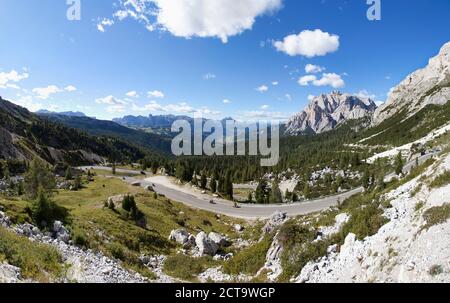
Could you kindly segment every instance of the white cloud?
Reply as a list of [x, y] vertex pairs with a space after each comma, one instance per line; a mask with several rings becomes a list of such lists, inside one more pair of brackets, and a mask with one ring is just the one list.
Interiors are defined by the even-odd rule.
[[274, 86], [278, 86], [279, 82], [277, 81], [273, 81], [272, 84]]
[[211, 80], [216, 79], [216, 75], [212, 73], [208, 73], [204, 75], [203, 74], [203, 79], [206, 80]]
[[256, 88], [257, 91], [261, 93], [267, 92], [269, 89], [266, 85], [261, 85], [260, 87]]
[[243, 116], [243, 120], [249, 121], [268, 120], [286, 120], [290, 118], [293, 114], [292, 113], [274, 112], [262, 110], [257, 110], [253, 111], [243, 111], [238, 113]]
[[101, 32], [105, 32], [106, 28], [106, 27], [110, 27], [110, 26], [114, 25], [114, 20], [108, 18], [104, 18], [100, 20], [99, 20], [97, 24], [97, 30]]
[[52, 94], [58, 93], [64, 91], [55, 85], [48, 85], [50, 86], [39, 88], [35, 88], [31, 91], [38, 96], [36, 97], [44, 100], [49, 98]]
[[229, 0], [216, 0], [212, 1], [200, 0], [181, 0], [177, 1], [157, 0], [153, 0], [157, 7], [157, 23], [175, 36], [187, 38], [196, 37], [216, 37], [221, 39], [223, 43], [227, 42], [229, 37], [237, 35], [246, 30], [251, 29], [257, 17], [266, 13], [272, 12], [280, 8], [282, 4], [282, 0], [243, 0], [230, 2]]
[[99, 98], [94, 101], [99, 104], [104, 104], [113, 106], [118, 105], [124, 105], [128, 103], [111, 95], [108, 96], [103, 98]]
[[292, 101], [292, 96], [289, 94], [285, 94], [285, 97], [288, 101]]
[[316, 97], [314, 95], [308, 95], [307, 99], [309, 100], [307, 101], [311, 101]]
[[339, 47], [339, 36], [330, 34], [319, 29], [313, 30], [315, 31], [305, 30], [297, 35], [290, 35], [285, 37], [283, 41], [275, 41], [274, 45], [277, 50], [285, 53], [291, 56], [304, 56], [309, 58], [317, 56], [322, 56], [337, 51]]
[[195, 108], [189, 105], [185, 102], [174, 104], [162, 105], [155, 101], [150, 101], [149, 103], [143, 106], [139, 106], [135, 104], [132, 104], [132, 110], [138, 112], [165, 112], [179, 114], [192, 114], [213, 115], [217, 115], [221, 112], [211, 110], [207, 107]]
[[29, 111], [34, 112], [39, 111], [37, 110], [42, 109], [42, 104], [38, 103], [35, 103], [32, 97], [32, 96], [27, 95], [27, 96], [18, 95], [19, 99], [12, 101], [16, 104], [23, 107], [27, 108]]
[[113, 16], [119, 19], [119, 21], [121, 21], [128, 17], [129, 15], [128, 11], [126, 10], [118, 10], [120, 11], [116, 11]]
[[334, 88], [341, 88], [345, 86], [345, 83], [341, 76], [335, 73], [327, 73], [323, 74], [322, 78], [313, 82], [314, 86], [330, 86]]
[[131, 98], [135, 98], [139, 97], [138, 93], [135, 91], [130, 91], [126, 93], [126, 96]]
[[148, 97], [159, 98], [164, 98], [165, 96], [163, 92], [156, 90], [152, 91], [150, 91], [147, 93]]
[[147, 104], [141, 107], [140, 107], [135, 104], [132, 105], [132, 109], [133, 111], [144, 112], [152, 112], [165, 111], [163, 107], [155, 101], [149, 101], [151, 102]]
[[232, 102], [228, 99], [224, 99], [223, 102], [225, 104], [229, 104]]
[[269, 109], [270, 106], [268, 105], [262, 105], [261, 108], [262, 110], [266, 110]]
[[302, 86], [308, 86], [310, 82], [312, 82], [317, 80], [317, 77], [313, 75], [308, 75], [301, 77], [298, 81], [298, 83]]
[[71, 85], [67, 86], [63, 89], [68, 92], [72, 92], [77, 91], [77, 88], [75, 86]]
[[314, 73], [319, 73], [324, 71], [325, 69], [324, 67], [316, 65], [311, 64], [307, 64], [305, 67], [305, 72], [309, 74]]
[[376, 99], [376, 95], [374, 94], [369, 93], [367, 90], [360, 90], [359, 92], [355, 94], [357, 97], [362, 98], [366, 98], [374, 100]]
[[5, 88], [9, 87], [12, 88], [17, 88], [18, 86], [12, 83], [12, 82], [16, 83], [28, 78], [29, 76], [28, 72], [26, 72], [20, 73], [15, 70], [11, 70], [10, 72], [0, 72], [0, 88]]
[[230, 37], [251, 29], [257, 17], [278, 10], [282, 5], [282, 0], [242, 0], [238, 1], [222, 0], [180, 0], [176, 1], [158, 0], [124, 0], [120, 2], [121, 8], [113, 15], [120, 20], [130, 17], [140, 22], [149, 30], [154, 30], [156, 27], [169, 32], [174, 36], [186, 38], [199, 37], [216, 37], [226, 43]]
[[112, 105], [107, 107], [107, 111], [111, 113], [122, 113], [126, 111], [126, 107], [123, 105]]
[[302, 86], [310, 86], [308, 85], [312, 84], [315, 86], [330, 86], [336, 89], [341, 88], [345, 86], [345, 83], [341, 76], [335, 73], [325, 73], [320, 80], [316, 76], [312, 75], [308, 75], [301, 77], [298, 81], [298, 83]]
[[21, 89], [20, 86], [16, 85], [18, 84], [9, 83], [5, 85], [7, 86], [6, 87], [8, 88], [20, 90]]

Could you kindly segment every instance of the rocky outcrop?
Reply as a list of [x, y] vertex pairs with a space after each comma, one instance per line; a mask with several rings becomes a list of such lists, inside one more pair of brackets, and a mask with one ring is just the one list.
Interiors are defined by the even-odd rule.
[[333, 92], [329, 94], [323, 94], [314, 98], [304, 110], [289, 119], [286, 128], [286, 134], [291, 135], [297, 135], [303, 133], [320, 133], [332, 130], [337, 126], [347, 121], [352, 120], [359, 119], [367, 116], [371, 116], [377, 107], [372, 99], [359, 97], [348, 94], [343, 94], [339, 92]]
[[212, 240], [208, 236], [205, 232], [200, 232], [196, 237], [195, 239], [196, 247], [198, 254], [198, 255], [202, 256], [207, 255], [214, 256], [217, 252], [219, 248], [219, 245]]
[[70, 234], [68, 230], [63, 226], [62, 222], [59, 221], [55, 221], [53, 225], [54, 238], [65, 243], [68, 243], [70, 239]]
[[271, 217], [264, 226], [262, 230], [263, 236], [270, 233], [287, 221], [288, 218], [287, 213], [283, 212], [277, 211]]
[[408, 76], [397, 86], [393, 88], [386, 103], [380, 106], [375, 112], [373, 118], [373, 124], [376, 125], [402, 111], [406, 110], [410, 116], [417, 112], [421, 109], [430, 104], [442, 105], [450, 101], [450, 42], [447, 42], [441, 49], [437, 56], [429, 60], [429, 64], [424, 68], [416, 71]]
[[0, 226], [4, 227], [6, 228], [11, 226], [11, 220], [6, 215], [4, 212], [0, 211]]
[[117, 196], [112, 196], [107, 199], [108, 205], [109, 205], [113, 204], [115, 208], [116, 207], [121, 207], [122, 202], [125, 196], [126, 195], [115, 195]]
[[[48, 245], [55, 247], [62, 256], [62, 260], [67, 266], [66, 276], [59, 282], [97, 283], [143, 283], [148, 281], [146, 278], [135, 272], [124, 269], [118, 261], [107, 257], [100, 252], [89, 249], [85, 250], [79, 247], [66, 243], [69, 234], [66, 228], [60, 222], [56, 222], [53, 226], [53, 233], [49, 232], [44, 233], [31, 224], [27, 223], [19, 225], [7, 227], [15, 233], [29, 238], [31, 241]], [[20, 282], [19, 270], [8, 266], [0, 265], [0, 284], [3, 279], [10, 279], [11, 283]], [[3, 222], [10, 222], [8, 218], [2, 213], [0, 213], [0, 220]]]
[[174, 241], [179, 244], [183, 246], [183, 248], [190, 248], [195, 245], [195, 237], [183, 229], [178, 229], [176, 230], [172, 230], [171, 235], [170, 233], [169, 239], [170, 241]]
[[18, 283], [23, 282], [21, 275], [21, 271], [20, 268], [10, 265], [6, 263], [0, 263], [0, 284], [3, 283]]
[[220, 247], [225, 247], [230, 245], [230, 241], [224, 236], [218, 233], [212, 232], [211, 231], [208, 235], [209, 239], [210, 239]]
[[183, 246], [184, 249], [188, 249], [192, 248], [192, 252], [194, 256], [204, 256], [206, 255], [213, 256], [217, 259], [225, 260], [231, 258], [233, 254], [220, 255], [216, 255], [220, 248], [226, 247], [230, 245], [231, 241], [225, 236], [215, 232], [211, 232], [208, 234], [202, 231], [195, 237], [183, 229], [172, 230], [172, 231], [168, 239], [177, 243]]
[[384, 210], [384, 216], [390, 221], [380, 228], [376, 234], [358, 240], [354, 233], [349, 233], [346, 237], [343, 245], [338, 249], [337, 245], [330, 246], [327, 251], [327, 255], [306, 265], [295, 280], [297, 282], [317, 283], [388, 282], [396, 282], [403, 283], [416, 282], [450, 282], [449, 258], [450, 248], [450, 221], [437, 222], [431, 226], [424, 228], [427, 222], [423, 215], [427, 211], [434, 207], [441, 207], [449, 203], [448, 193], [450, 189], [450, 185], [446, 185], [440, 188], [429, 188], [423, 180], [430, 180], [450, 169], [450, 154], [439, 159], [422, 174], [388, 193], [383, 198], [393, 206]]
[[278, 238], [278, 233], [274, 238], [274, 239], [266, 255], [266, 260], [264, 266], [258, 272], [256, 276], [260, 275], [262, 272], [266, 272], [267, 279], [272, 282], [275, 282], [282, 273], [283, 269], [282, 268], [281, 260], [281, 256], [283, 252], [283, 248]]
[[330, 236], [339, 232], [343, 225], [349, 221], [350, 217], [347, 213], [341, 213], [335, 217], [335, 224], [331, 226], [323, 226], [319, 227], [318, 231], [319, 237], [318, 235], [318, 240], [320, 240], [323, 238]]

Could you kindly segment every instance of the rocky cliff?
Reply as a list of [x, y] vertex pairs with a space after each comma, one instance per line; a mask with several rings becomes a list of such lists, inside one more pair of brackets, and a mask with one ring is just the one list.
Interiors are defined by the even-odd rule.
[[314, 98], [304, 110], [291, 118], [287, 123], [286, 134], [291, 135], [297, 135], [304, 132], [320, 133], [334, 129], [337, 126], [349, 120], [359, 119], [371, 115], [377, 107], [375, 102], [368, 98], [362, 98], [348, 94], [343, 94], [339, 92], [333, 92], [329, 94], [323, 94]]
[[431, 104], [440, 105], [446, 104], [450, 99], [450, 42], [447, 42], [441, 49], [438, 55], [430, 60], [428, 65], [424, 68], [416, 71], [408, 76], [397, 86], [393, 88], [386, 103], [379, 107], [375, 112], [373, 118], [373, 124], [376, 125], [400, 112], [406, 111], [410, 117], [426, 106]]

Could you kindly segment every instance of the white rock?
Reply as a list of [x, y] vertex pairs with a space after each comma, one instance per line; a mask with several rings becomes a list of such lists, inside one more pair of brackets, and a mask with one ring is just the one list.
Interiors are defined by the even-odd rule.
[[175, 230], [172, 230], [170, 235], [169, 238], [170, 241], [174, 241], [178, 243], [179, 244], [183, 245], [184, 248], [188, 248], [193, 246], [195, 243], [195, 239], [193, 236], [183, 229], [179, 229]]
[[210, 240], [211, 240], [215, 243], [220, 247], [224, 247], [229, 245], [230, 243], [230, 241], [224, 236], [220, 234], [214, 232], [210, 232], [208, 236]]
[[203, 232], [201, 232], [196, 236], [195, 241], [198, 250], [198, 254], [201, 256], [206, 255], [214, 256], [218, 250], [219, 249], [219, 245], [217, 244], [209, 238], [207, 234]]

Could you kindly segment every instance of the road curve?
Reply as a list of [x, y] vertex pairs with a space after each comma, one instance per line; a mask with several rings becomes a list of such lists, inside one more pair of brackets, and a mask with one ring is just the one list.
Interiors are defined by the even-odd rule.
[[[239, 204], [239, 208], [234, 208], [233, 203], [227, 200], [215, 198], [210, 195], [204, 194], [198, 195], [190, 194], [175, 187], [169, 187], [150, 179], [143, 180], [131, 177], [122, 177], [123, 180], [129, 183], [139, 182], [142, 187], [152, 186], [157, 193], [165, 196], [169, 199], [182, 203], [191, 207], [208, 211], [242, 219], [265, 219], [270, 217], [274, 212], [279, 211], [285, 212], [290, 216], [304, 215], [322, 210], [338, 204], [338, 201], [342, 201], [365, 190], [361, 187], [337, 195], [314, 200], [296, 203], [277, 205], [267, 205]], [[116, 168], [116, 172], [125, 173], [132, 175], [142, 175], [140, 171]], [[438, 153], [435, 152], [419, 157], [418, 162], [421, 164]], [[83, 169], [111, 170], [111, 168], [100, 166], [85, 166], [78, 168]], [[404, 168], [404, 172], [409, 172], [414, 166], [415, 160], [406, 164]], [[209, 203], [214, 199], [214, 204]]]
[[[361, 187], [339, 195], [305, 202], [277, 205], [272, 205], [239, 204], [239, 208], [234, 208], [233, 203], [227, 200], [219, 199], [205, 194], [200, 197], [176, 190], [157, 183], [145, 181], [140, 184], [144, 186], [153, 185], [154, 190], [159, 194], [163, 194], [168, 198], [175, 201], [181, 202], [191, 207], [238, 218], [245, 219], [264, 219], [268, 218], [277, 211], [285, 212], [290, 216], [294, 216], [307, 214], [319, 211], [329, 207], [337, 205], [339, 201], [343, 201], [349, 197], [358, 193], [363, 192], [363, 188]], [[211, 199], [214, 199], [214, 204], [209, 203]], [[131, 182], [133, 178], [128, 178]]]

